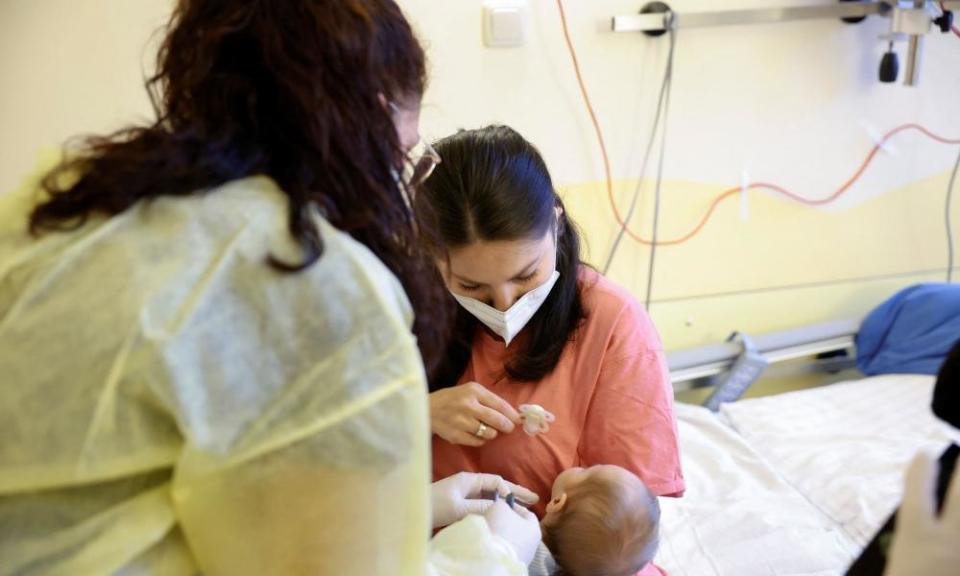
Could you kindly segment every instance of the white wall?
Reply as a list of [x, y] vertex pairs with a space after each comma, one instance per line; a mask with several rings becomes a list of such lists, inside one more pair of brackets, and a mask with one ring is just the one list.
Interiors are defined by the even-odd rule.
[[[744, 168], [753, 180], [775, 181], [809, 197], [824, 196], [848, 178], [873, 144], [864, 124], [881, 132], [903, 122], [919, 122], [949, 137], [960, 138], [960, 38], [939, 34], [927, 36], [920, 88], [881, 84], [875, 79], [887, 20], [873, 18], [855, 27], [828, 21], [680, 30], [665, 168], [663, 225], [666, 236], [690, 229], [717, 190], [739, 184]], [[956, 150], [909, 133], [892, 142], [896, 154], [881, 154], [849, 195], [833, 206], [816, 211], [752, 192], [750, 222], [740, 223], [736, 202], [722, 206], [700, 238], [658, 254], [653, 313], [671, 348], [718, 339], [734, 328], [761, 331], [828, 317], [860, 314], [902, 284], [940, 277], [943, 257], [941, 197]], [[540, 147], [574, 215], [586, 229], [591, 261], [602, 263], [616, 229], [604, 192], [602, 163], [564, 44], [555, 0], [529, 0], [532, 26], [527, 46], [493, 50], [481, 46], [481, 0], [400, 0], [428, 47], [433, 82], [425, 98], [423, 133], [439, 137], [458, 128], [500, 122], [512, 125]], [[173, 0], [2, 0], [0, 16], [0, 190], [11, 190], [33, 166], [38, 151], [76, 134], [109, 131], [150, 114], [142, 83], [153, 57], [152, 33], [165, 22]], [[609, 32], [610, 16], [635, 12], [643, 2], [631, 0], [565, 0], [571, 32], [606, 137], [622, 211], [636, 178], [666, 54], [667, 39]], [[642, 297], [646, 282], [647, 250], [626, 241], [611, 275]], [[832, 4], [831, 0], [675, 0], [678, 12], [801, 4]], [[644, 234], [649, 230], [650, 187], [632, 225]]]
[[40, 148], [59, 146], [66, 138], [80, 134], [99, 133], [116, 129], [150, 115], [151, 109], [143, 88], [144, 70], [152, 70], [155, 48], [150, 35], [167, 21], [173, 0], [1, 0], [0, 5], [0, 191], [7, 191], [17, 186], [34, 165]]
[[[679, 37], [665, 178], [739, 184], [744, 167], [756, 179], [780, 181], [812, 196], [834, 188], [852, 172], [872, 142], [862, 122], [882, 132], [902, 122], [918, 122], [955, 137], [960, 136], [960, 41], [954, 35], [928, 35], [920, 88], [880, 84], [875, 77], [884, 46], [876, 37], [885, 32], [889, 21], [876, 17], [856, 26], [824, 21], [682, 30]], [[564, 44], [555, 0], [530, 0], [532, 39], [522, 48], [488, 49], [481, 46], [480, 0], [437, 3], [430, 0], [402, 0], [429, 46], [434, 81], [427, 96], [426, 124], [428, 131], [443, 134], [455, 129], [502, 121], [518, 128], [540, 146], [560, 184], [602, 180], [603, 174], [600, 158]], [[630, 178], [637, 174], [666, 52], [667, 38], [652, 39], [639, 34], [614, 34], [607, 29], [610, 16], [635, 12], [642, 2], [621, 0], [564, 0], [583, 71], [608, 142], [615, 178]], [[939, 172], [952, 161], [954, 150], [911, 135], [893, 142], [902, 155], [885, 167], [868, 172], [854, 198], [863, 198]], [[829, 0], [679, 0], [672, 3], [679, 12], [767, 6], [831, 4]], [[901, 71], [907, 65], [901, 48]]]
[[[885, 30], [888, 21], [875, 18], [856, 26], [817, 22], [683, 30], [679, 39], [666, 168], [666, 177], [736, 184], [745, 165], [756, 178], [777, 179], [814, 194], [845, 178], [871, 142], [861, 120], [881, 130], [903, 121], [919, 121], [948, 134], [960, 134], [960, 48], [954, 35], [928, 35], [921, 88], [881, 85], [874, 79], [883, 47], [876, 37]], [[11, 188], [31, 162], [36, 149], [78, 133], [98, 132], [119, 127], [151, 112], [143, 91], [143, 75], [153, 62], [152, 34], [165, 22], [173, 0], [3, 0], [0, 11], [0, 191]], [[500, 122], [512, 124], [540, 145], [559, 184], [601, 180], [603, 169], [562, 38], [555, 0], [529, 0], [532, 26], [530, 42], [522, 48], [486, 49], [481, 43], [481, 0], [400, 0], [428, 47], [432, 76], [424, 114], [425, 132], [439, 136], [457, 128]], [[613, 34], [607, 30], [611, 15], [632, 13], [643, 3], [631, 0], [565, 0], [571, 31], [607, 139], [615, 177], [628, 179], [637, 173], [666, 49], [666, 41], [635, 34]], [[886, 170], [871, 170], [864, 180], [864, 190], [884, 190], [942, 170], [952, 157], [951, 149], [909, 136], [895, 143], [904, 158]], [[826, 3], [830, 0], [678, 0], [672, 3], [678, 11]]]
[[[918, 122], [946, 136], [960, 139], [960, 38], [933, 33], [926, 38], [920, 87], [879, 84], [876, 70], [885, 47], [877, 37], [888, 29], [889, 21], [876, 16], [859, 25], [820, 21], [681, 30], [679, 34], [664, 174], [663, 233], [669, 238], [692, 228], [717, 192], [740, 183], [744, 169], [753, 181], [775, 182], [807, 197], [825, 197], [847, 180], [874, 144], [869, 130], [881, 133], [904, 122]], [[859, 316], [902, 285], [941, 278], [946, 271], [942, 203], [948, 171], [959, 151], [909, 132], [891, 141], [892, 154], [882, 153], [848, 194], [831, 206], [809, 210], [760, 192], [751, 193], [750, 222], [741, 224], [736, 200], [723, 205], [700, 237], [682, 246], [659, 250], [652, 312], [670, 348], [717, 340], [733, 329], [763, 331], [841, 316]], [[489, 50], [481, 45], [480, 1], [402, 0], [428, 43], [434, 81], [426, 97], [425, 130], [436, 135], [497, 121], [514, 126], [540, 147], [575, 217], [585, 226], [592, 262], [602, 265], [617, 227], [606, 199], [601, 159], [564, 42], [555, 0], [529, 0], [533, 34], [527, 46]], [[622, 0], [565, 0], [570, 30], [608, 144], [622, 212], [639, 169], [667, 51], [667, 39], [609, 32], [610, 16], [635, 12], [643, 2]], [[625, 240], [611, 274], [641, 298], [645, 293], [648, 250]], [[672, 4], [678, 12], [773, 6], [831, 4], [829, 0], [676, 0]], [[632, 226], [646, 236], [650, 232], [650, 185]], [[901, 45], [901, 72], [907, 66]]]

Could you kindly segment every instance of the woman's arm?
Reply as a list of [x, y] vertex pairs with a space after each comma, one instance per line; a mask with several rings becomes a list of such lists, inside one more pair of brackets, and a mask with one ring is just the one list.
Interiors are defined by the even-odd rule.
[[275, 432], [265, 435], [268, 441], [251, 450], [236, 450], [224, 457], [192, 449], [185, 451], [177, 468], [173, 493], [178, 519], [201, 569], [207, 574], [362, 574], [416, 573], [425, 565], [429, 520], [425, 401], [420, 377], [394, 383], [374, 396], [366, 396], [298, 426], [285, 427], [279, 419]]
[[681, 496], [685, 487], [682, 473], [675, 417], [673, 411], [673, 393], [665, 358], [653, 325], [639, 304], [631, 303], [622, 312], [617, 320], [612, 337], [604, 354], [599, 375], [587, 414], [579, 448], [579, 458], [584, 465], [615, 464], [635, 472], [655, 495]]

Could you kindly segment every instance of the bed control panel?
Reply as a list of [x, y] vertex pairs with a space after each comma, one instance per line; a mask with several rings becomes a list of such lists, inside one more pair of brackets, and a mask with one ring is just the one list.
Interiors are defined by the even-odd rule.
[[759, 351], [750, 337], [736, 331], [726, 341], [731, 342], [736, 342], [740, 344], [742, 349], [740, 354], [727, 374], [716, 384], [715, 390], [703, 405], [712, 411], [717, 411], [722, 403], [737, 401], [744, 393], [762, 374], [768, 366], [768, 361]]

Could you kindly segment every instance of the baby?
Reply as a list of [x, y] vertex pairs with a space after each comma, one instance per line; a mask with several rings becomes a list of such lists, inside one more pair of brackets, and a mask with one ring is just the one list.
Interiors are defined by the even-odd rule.
[[564, 471], [555, 480], [546, 514], [541, 522], [543, 542], [529, 570], [530, 576], [544, 576], [558, 574], [573, 576], [589, 575], [626, 576], [635, 574], [652, 560], [657, 550], [660, 509], [657, 500], [638, 477], [621, 467], [610, 465], [600, 465], [587, 468], [572, 468]]

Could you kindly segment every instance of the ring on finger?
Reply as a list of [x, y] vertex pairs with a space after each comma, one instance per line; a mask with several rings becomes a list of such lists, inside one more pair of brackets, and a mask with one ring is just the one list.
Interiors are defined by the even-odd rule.
[[484, 438], [488, 427], [485, 423], [482, 422], [481, 421], [477, 430], [474, 435], [479, 438]]

